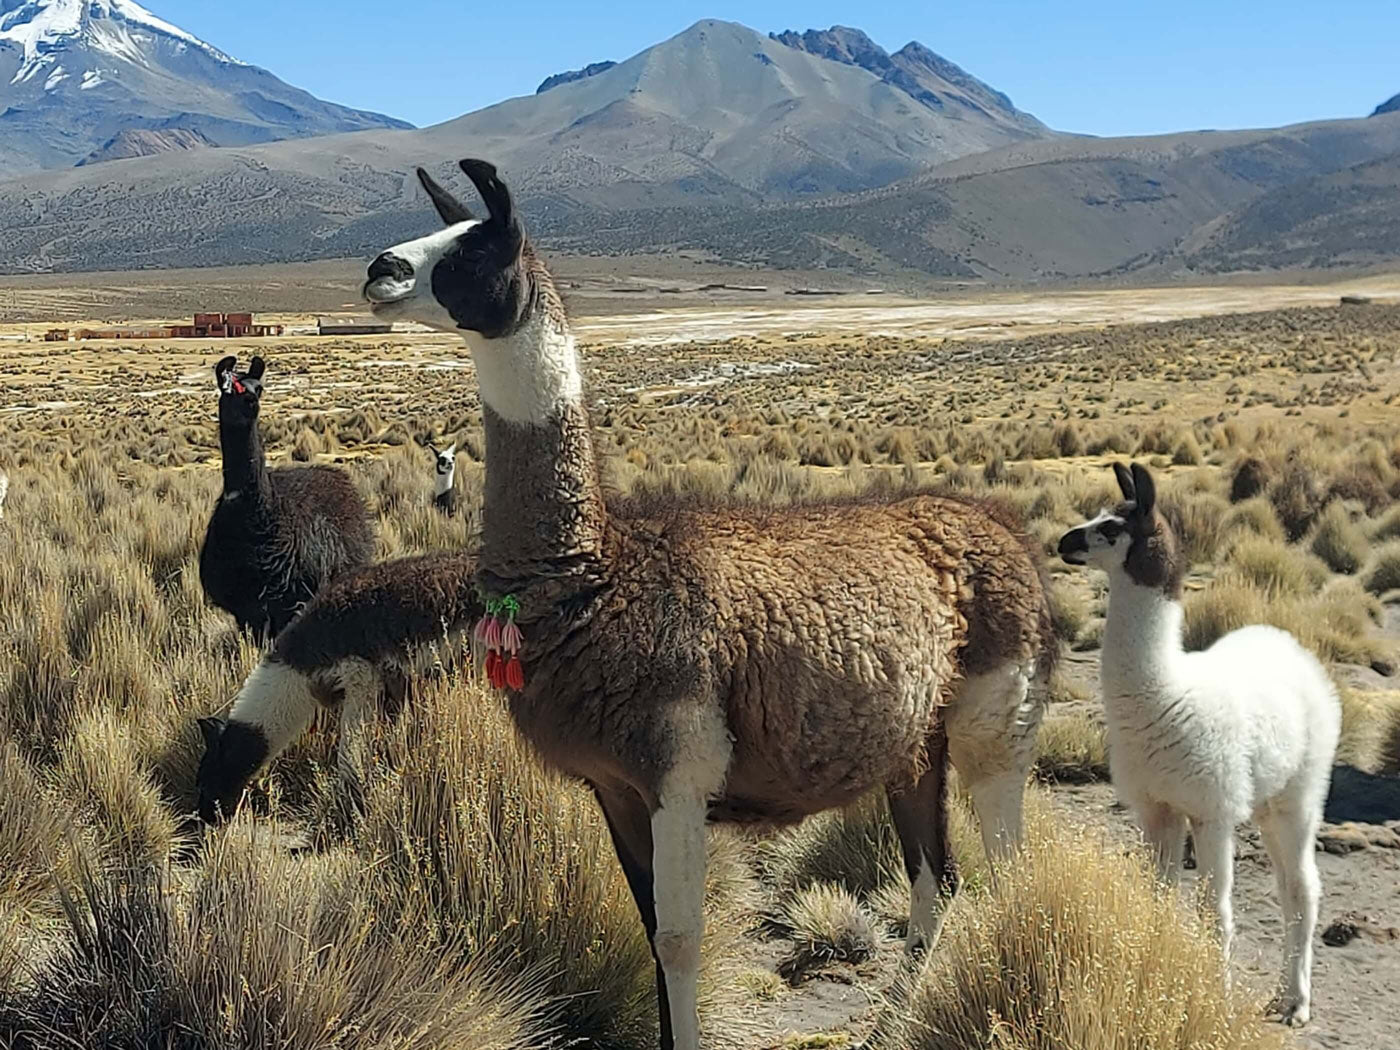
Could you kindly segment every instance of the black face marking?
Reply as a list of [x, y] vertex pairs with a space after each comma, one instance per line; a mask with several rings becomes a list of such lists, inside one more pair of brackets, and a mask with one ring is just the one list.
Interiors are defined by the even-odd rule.
[[1087, 530], [1081, 527], [1072, 530], [1063, 535], [1058, 544], [1058, 553], [1068, 564], [1081, 565], [1085, 564], [1084, 557], [1088, 550], [1087, 539]]
[[258, 727], [235, 721], [224, 722], [214, 719], [201, 719], [200, 726], [205, 738], [206, 748], [197, 772], [198, 809], [202, 820], [211, 825], [219, 824], [232, 816], [247, 785], [266, 759], [270, 749], [266, 736]]
[[396, 280], [406, 280], [414, 276], [414, 271], [411, 263], [387, 251], [380, 254], [368, 267], [367, 274], [368, 280], [372, 281], [384, 278], [390, 278]]
[[431, 274], [430, 285], [433, 295], [460, 328], [479, 333], [487, 338], [497, 338], [511, 334], [519, 328], [528, 315], [529, 295], [527, 280], [518, 256], [511, 256], [504, 248], [497, 232], [490, 223], [466, 230], [456, 241], [452, 249], [437, 262]]
[[1123, 532], [1125, 528], [1125, 524], [1113, 519], [1109, 519], [1100, 524], [1099, 530], [1104, 537], [1110, 541], [1115, 541]]

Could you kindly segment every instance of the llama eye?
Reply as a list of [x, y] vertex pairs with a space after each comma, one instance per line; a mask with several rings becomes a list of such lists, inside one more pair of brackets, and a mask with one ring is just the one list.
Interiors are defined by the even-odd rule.
[[1122, 533], [1122, 526], [1115, 522], [1107, 522], [1100, 526], [1100, 532], [1104, 537], [1110, 541], [1114, 540]]

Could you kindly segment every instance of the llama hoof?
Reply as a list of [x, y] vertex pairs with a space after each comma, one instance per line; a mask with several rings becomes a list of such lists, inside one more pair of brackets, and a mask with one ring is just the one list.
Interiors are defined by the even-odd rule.
[[1304, 1003], [1281, 996], [1277, 996], [1271, 1001], [1265, 1011], [1270, 1015], [1278, 1015], [1280, 1020], [1284, 1025], [1297, 1028], [1306, 1025], [1310, 1019], [1310, 1008], [1308, 1004]]

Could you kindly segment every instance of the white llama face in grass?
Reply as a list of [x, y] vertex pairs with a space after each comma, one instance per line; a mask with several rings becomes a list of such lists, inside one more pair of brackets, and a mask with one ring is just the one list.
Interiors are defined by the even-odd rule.
[[497, 178], [494, 167], [484, 161], [464, 160], [459, 164], [477, 188], [490, 211], [490, 218], [480, 220], [420, 168], [417, 174], [446, 228], [383, 251], [369, 266], [362, 294], [377, 317], [411, 319], [442, 330], [472, 332], [491, 339], [512, 333], [528, 311], [529, 289], [520, 266], [524, 237], [507, 189]]
[[1124, 564], [1132, 541], [1131, 525], [1127, 515], [1104, 509], [1096, 517], [1066, 533], [1060, 540], [1058, 551], [1065, 562], [1074, 565], [1088, 565], [1105, 570]]
[[440, 478], [451, 477], [455, 468], [455, 442], [444, 449], [440, 450], [430, 444], [429, 447], [436, 459], [435, 468], [436, 475]]

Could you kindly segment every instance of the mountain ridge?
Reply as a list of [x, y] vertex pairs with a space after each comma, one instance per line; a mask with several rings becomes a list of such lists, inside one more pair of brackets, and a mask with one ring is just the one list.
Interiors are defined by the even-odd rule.
[[412, 127], [404, 121], [320, 100], [263, 70], [240, 60], [155, 15], [132, 0], [4, 0], [0, 12], [0, 177], [97, 162], [108, 145], [127, 132], [179, 130], [217, 145], [242, 145], [335, 132]]
[[[838, 27], [791, 35], [802, 47], [733, 23], [705, 20], [603, 70], [424, 129], [371, 131], [242, 147], [174, 151], [0, 183], [0, 258], [10, 270], [80, 270], [301, 260], [366, 255], [431, 227], [435, 219], [412, 174], [419, 163], [460, 184], [449, 163], [462, 155], [491, 158], [515, 192], [531, 232], [547, 250], [589, 255], [674, 254], [756, 267], [835, 269], [893, 280], [908, 276], [1023, 283], [1249, 269], [1327, 261], [1329, 203], [1349, 194], [1348, 224], [1380, 213], [1391, 168], [1378, 162], [1400, 152], [1400, 113], [1259, 129], [1100, 139], [1012, 125], [1024, 115], [1001, 93], [914, 42], [891, 55], [857, 31]], [[941, 82], [919, 81], [943, 106], [922, 101], [887, 78], [900, 56]], [[1311, 208], [1303, 233], [1317, 247], [1301, 256], [1286, 244], [1291, 213]], [[1366, 257], [1385, 255], [1384, 239], [1369, 239]]]

